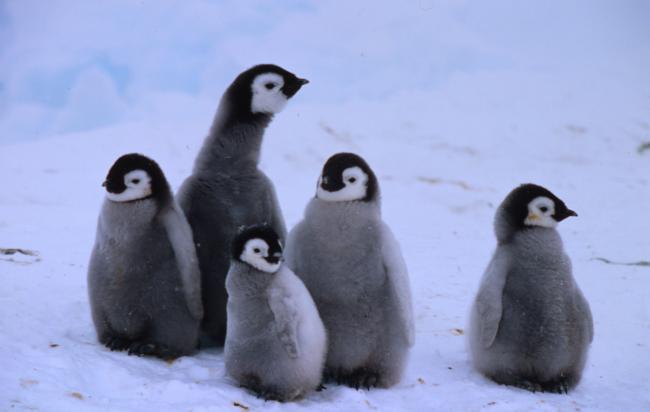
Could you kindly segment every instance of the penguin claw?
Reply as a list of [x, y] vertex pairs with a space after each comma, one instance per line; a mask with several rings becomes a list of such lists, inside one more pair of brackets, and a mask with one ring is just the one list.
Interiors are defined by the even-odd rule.
[[114, 351], [123, 351], [127, 349], [131, 343], [128, 340], [117, 337], [109, 337], [104, 344], [109, 350]]
[[157, 349], [156, 345], [151, 343], [133, 342], [128, 349], [128, 355], [133, 355], [141, 357], [147, 355], [151, 355], [155, 353]]
[[377, 386], [379, 382], [379, 374], [373, 371], [366, 368], [360, 368], [353, 372], [347, 379], [347, 385], [356, 389], [356, 390], [363, 389], [369, 390], [370, 389]]

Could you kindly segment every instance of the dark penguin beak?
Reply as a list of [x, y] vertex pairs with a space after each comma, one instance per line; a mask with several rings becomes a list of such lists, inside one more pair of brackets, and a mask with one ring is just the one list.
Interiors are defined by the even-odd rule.
[[574, 216], [572, 217], [576, 217], [579, 215], [574, 211], [572, 210], [567, 208], [563, 208], [563, 209], [556, 212], [553, 216], [554, 219], [558, 222], [559, 222], [569, 217]]
[[293, 79], [285, 84], [282, 89], [282, 92], [289, 98], [293, 97], [300, 89], [304, 85], [309, 83], [308, 79], [299, 78], [295, 77], [297, 78]]
[[105, 182], [104, 180], [101, 186], [103, 187], [106, 187], [108, 183], [107, 183], [106, 179]]
[[321, 188], [329, 192], [335, 192], [345, 187], [341, 179], [336, 179], [326, 176], [322, 176], [320, 184]]
[[265, 259], [268, 263], [272, 264], [276, 264], [280, 262], [282, 258], [282, 256], [281, 252], [276, 252], [269, 256], [265, 257]]

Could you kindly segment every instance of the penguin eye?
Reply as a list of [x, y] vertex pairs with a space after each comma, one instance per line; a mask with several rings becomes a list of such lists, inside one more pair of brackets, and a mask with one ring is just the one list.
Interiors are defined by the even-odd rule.
[[132, 178], [131, 183], [135, 184], [139, 184], [140, 183], [140, 179], [133, 179]]
[[356, 178], [352, 177], [351, 176], [348, 180], [348, 182], [353, 183], [356, 181]]
[[260, 249], [258, 248], [254, 248], [254, 253], [258, 254], [260, 253]]
[[542, 213], [546, 213], [548, 211], [548, 207], [546, 206], [542, 206], [541, 205], [540, 210]]
[[272, 90], [276, 85], [275, 83], [269, 82], [264, 85], [268, 90]]

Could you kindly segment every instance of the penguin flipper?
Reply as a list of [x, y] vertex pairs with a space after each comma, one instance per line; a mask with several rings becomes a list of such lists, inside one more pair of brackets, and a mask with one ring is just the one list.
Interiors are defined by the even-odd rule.
[[165, 208], [161, 213], [160, 218], [169, 238], [181, 276], [181, 280], [188, 309], [194, 318], [199, 319], [203, 318], [203, 309], [201, 291], [201, 275], [195, 248], [194, 243], [192, 230], [184, 215], [176, 201], [172, 200], [171, 205]]
[[503, 310], [502, 301], [503, 290], [506, 282], [509, 268], [505, 254], [497, 250], [484, 274], [480, 289], [477, 295], [475, 307], [478, 317], [479, 323], [478, 327], [480, 340], [483, 347], [488, 348], [492, 345], [497, 335]]
[[398, 243], [389, 227], [383, 223], [381, 236], [383, 263], [387, 276], [392, 296], [397, 305], [396, 309], [399, 314], [399, 318], [404, 329], [403, 332], [407, 341], [409, 346], [413, 345], [415, 340], [414, 319], [411, 294], [408, 271]]
[[[298, 308], [296, 303], [288, 288], [282, 287], [285, 285], [276, 285], [269, 290], [269, 305], [274, 316], [276, 332], [286, 351], [291, 358], [297, 358], [301, 355], [298, 341], [298, 323], [299, 317]], [[278, 276], [283, 276], [279, 273]]]

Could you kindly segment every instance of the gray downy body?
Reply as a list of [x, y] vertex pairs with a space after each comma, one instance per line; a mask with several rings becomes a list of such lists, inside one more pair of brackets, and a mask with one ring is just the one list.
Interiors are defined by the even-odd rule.
[[[285, 256], [288, 265], [303, 281], [313, 296], [328, 333], [328, 350], [325, 374], [327, 378], [355, 386], [374, 386], [389, 387], [399, 381], [406, 363], [409, 348], [412, 344], [411, 325], [405, 325], [386, 270], [383, 237], [388, 229], [381, 219], [378, 202], [328, 202], [314, 197], [307, 206], [304, 220], [293, 228], [289, 236]], [[367, 382], [369, 376], [373, 381]]]
[[531, 390], [566, 392], [579, 382], [586, 360], [588, 347], [593, 338], [593, 323], [589, 306], [573, 277], [570, 259], [565, 253], [559, 233], [553, 228], [534, 227], [519, 231], [513, 231], [497, 216], [496, 229], [499, 242], [491, 262], [484, 275], [471, 313], [469, 341], [475, 367], [485, 375], [499, 383], [521, 387]]
[[147, 350], [152, 350], [152, 355], [168, 358], [194, 353], [198, 343], [200, 318], [189, 311], [180, 271], [166, 228], [161, 220], [161, 211], [155, 199], [149, 198], [120, 204], [105, 199], [98, 222], [95, 245], [91, 257], [88, 274], [89, 294], [93, 319], [99, 340], [113, 349], [128, 349], [138, 354], [147, 354]]
[[202, 277], [202, 288], [204, 309], [203, 332], [217, 345], [223, 345], [226, 329], [226, 308], [227, 296], [225, 286], [225, 279], [230, 263], [230, 245], [239, 227], [265, 223], [271, 225], [284, 241], [286, 228], [272, 182], [258, 168], [261, 146], [264, 132], [271, 119], [270, 115], [259, 114], [244, 122], [232, 122], [229, 118], [230, 110], [228, 102], [223, 98], [210, 132], [196, 160], [192, 175], [185, 180], [178, 193], [178, 200], [192, 228]]
[[224, 351], [226, 371], [243, 386], [252, 390], [264, 398], [283, 401], [294, 400], [317, 388], [320, 384], [327, 346], [326, 332], [315, 305], [304, 285], [285, 265], [275, 273], [266, 273], [239, 262], [232, 262], [225, 284], [229, 294], [228, 305], [228, 330]]

